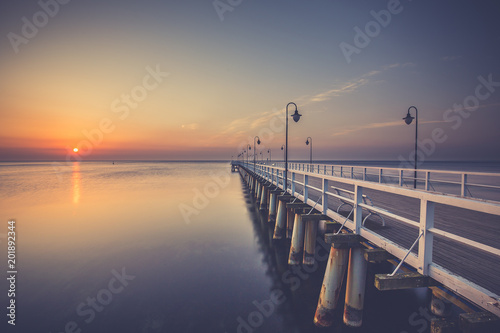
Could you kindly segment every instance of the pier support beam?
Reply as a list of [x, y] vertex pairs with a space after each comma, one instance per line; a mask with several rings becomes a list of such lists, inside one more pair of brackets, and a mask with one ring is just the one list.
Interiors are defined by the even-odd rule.
[[321, 327], [328, 327], [332, 325], [334, 320], [333, 313], [337, 306], [338, 301], [347, 265], [347, 262], [349, 251], [348, 249], [337, 249], [332, 246], [330, 252], [320, 294], [314, 319], [314, 325]]
[[289, 265], [299, 265], [302, 260], [303, 249], [304, 239], [304, 224], [303, 224], [301, 212], [296, 212], [293, 227], [293, 231], [288, 262]]
[[431, 306], [430, 304], [431, 312], [435, 315], [441, 317], [448, 317], [451, 315], [452, 311], [452, 303], [449, 301], [440, 297], [436, 290], [432, 290]]
[[[319, 221], [315, 220], [306, 220], [305, 223], [305, 236], [304, 241], [303, 264], [306, 265], [314, 265], [315, 261], [315, 255], [316, 241], [318, 226]], [[305, 219], [302, 217], [303, 221]]]
[[457, 331], [457, 326], [456, 322], [448, 320], [449, 319], [439, 318], [433, 318], [431, 319], [430, 332], [433, 333], [456, 333]]
[[289, 195], [281, 195], [277, 197], [278, 203], [277, 218], [274, 232], [273, 239], [281, 239], [286, 236], [285, 235], [285, 231], [287, 226], [287, 210], [286, 203], [290, 201], [292, 197]]
[[262, 186], [261, 182], [257, 180], [257, 189], [256, 198], [256, 202], [260, 202], [260, 199], [262, 191]]
[[350, 249], [348, 270], [345, 303], [343, 319], [346, 325], [352, 327], [361, 327], [362, 323], [364, 300], [367, 269], [367, 262], [364, 258], [364, 249], [358, 247], [354, 247]]
[[261, 196], [260, 205], [259, 209], [262, 211], [267, 209], [267, 205], [268, 189], [265, 185], [262, 190]]
[[268, 222], [271, 222], [276, 220], [277, 206], [277, 197], [280, 192], [276, 190], [270, 190], [270, 198], [269, 209]]
[[286, 238], [288, 239], [292, 239], [294, 222], [295, 214], [293, 209], [287, 207], [287, 219], [286, 234]]
[[498, 333], [500, 330], [500, 318], [488, 312], [475, 312], [471, 313], [463, 313], [459, 315], [459, 324], [460, 328], [463, 333]]
[[315, 261], [315, 257], [316, 239], [320, 221], [325, 220], [331, 220], [331, 218], [326, 215], [310, 212], [312, 213], [304, 214], [302, 215], [302, 219], [305, 225], [304, 253], [303, 258], [303, 264], [308, 265], [314, 265]]
[[435, 286], [439, 284], [430, 277], [421, 275], [421, 274], [414, 272], [410, 272], [408, 273], [398, 273], [393, 276], [386, 274], [375, 274], [375, 287], [381, 291], [386, 290], [408, 289]]
[[365, 260], [371, 263], [379, 263], [394, 258], [390, 253], [383, 249], [379, 248], [374, 248], [376, 249], [366, 249], [364, 255]]

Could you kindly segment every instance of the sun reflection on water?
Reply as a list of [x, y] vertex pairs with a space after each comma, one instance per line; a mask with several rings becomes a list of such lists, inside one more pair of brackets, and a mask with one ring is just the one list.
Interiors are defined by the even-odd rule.
[[80, 169], [80, 165], [79, 162], [73, 162], [72, 171], [72, 176], [71, 181], [72, 179], [73, 197], [73, 202], [74, 204], [78, 204], [80, 200], [81, 179]]

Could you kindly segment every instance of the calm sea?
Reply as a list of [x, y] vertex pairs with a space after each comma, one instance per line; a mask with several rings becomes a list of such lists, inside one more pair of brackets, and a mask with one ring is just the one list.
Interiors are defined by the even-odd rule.
[[[342, 325], [342, 308], [337, 313], [337, 324], [331, 329], [315, 329], [312, 322], [325, 268], [326, 250], [318, 251], [323, 260], [312, 268], [289, 269], [286, 263], [289, 244], [272, 242], [269, 226], [258, 213], [238, 173], [231, 173], [229, 163], [133, 162], [89, 162], [54, 165], [50, 163], [10, 163], [0, 163], [0, 229], [2, 281], [0, 285], [2, 332], [72, 332], [317, 332], [427, 332], [430, 324], [429, 307], [430, 294], [427, 290], [379, 292], [368, 284], [363, 328], [357, 331]], [[16, 268], [15, 298], [8, 296], [7, 238], [8, 222], [11, 218], [16, 220]], [[8, 324], [9, 299], [15, 299], [15, 328]], [[377, 273], [392, 268], [378, 266]]]

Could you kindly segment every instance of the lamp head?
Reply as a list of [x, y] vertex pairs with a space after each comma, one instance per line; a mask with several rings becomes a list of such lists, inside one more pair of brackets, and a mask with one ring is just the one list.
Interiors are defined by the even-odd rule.
[[307, 139], [306, 143], [305, 141], [306, 145], [309, 145], [309, 140]]
[[249, 145], [248, 150], [251, 150], [251, 147]]
[[402, 118], [408, 126], [409, 125], [411, 124], [413, 119], [415, 118], [411, 116], [409, 112], [408, 112], [407, 116], [403, 118]]
[[291, 116], [295, 122], [297, 122], [301, 119], [300, 118], [302, 115], [298, 113], [298, 112], [297, 108], [292, 116], [291, 114]]
[[283, 146], [281, 146], [281, 150], [283, 150]]
[[257, 141], [257, 144], [260, 145], [261, 141], [260, 142], [260, 137]]

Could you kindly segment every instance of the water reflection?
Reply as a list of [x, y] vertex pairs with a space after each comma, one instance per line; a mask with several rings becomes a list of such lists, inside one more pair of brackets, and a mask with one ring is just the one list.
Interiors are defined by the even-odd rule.
[[74, 204], [78, 204], [80, 200], [81, 180], [80, 166], [79, 162], [73, 162], [72, 169], [72, 176], [71, 181], [72, 179], [73, 198], [73, 202]]

